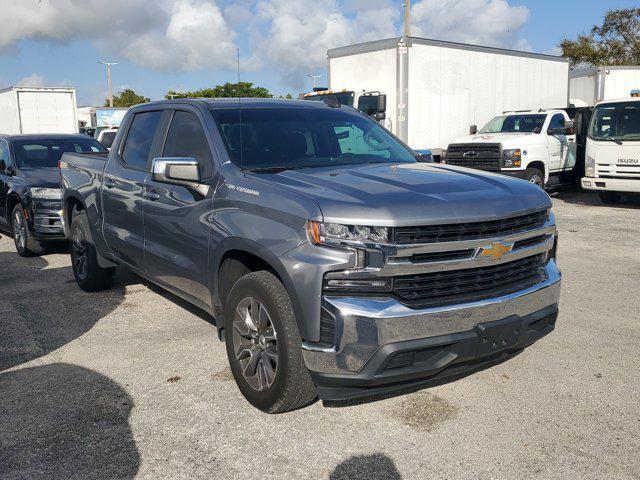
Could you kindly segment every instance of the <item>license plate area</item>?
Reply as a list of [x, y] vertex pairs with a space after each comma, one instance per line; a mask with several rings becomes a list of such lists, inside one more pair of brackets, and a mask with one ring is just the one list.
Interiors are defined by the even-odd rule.
[[478, 324], [475, 329], [478, 336], [478, 355], [488, 354], [498, 352], [512, 347], [518, 343], [521, 329], [521, 318], [510, 318], [498, 321]]

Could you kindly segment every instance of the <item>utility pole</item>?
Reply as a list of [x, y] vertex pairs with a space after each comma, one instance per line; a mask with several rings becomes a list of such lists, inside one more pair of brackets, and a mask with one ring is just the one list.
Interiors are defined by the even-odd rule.
[[411, 36], [411, 0], [405, 0], [403, 5], [404, 7], [404, 27], [403, 32], [404, 36], [409, 37]]
[[313, 79], [313, 87], [314, 91], [317, 85], [317, 79], [322, 78], [322, 75], [320, 75], [308, 74], [307, 76]]
[[113, 95], [112, 86], [111, 71], [111, 67], [112, 65], [116, 65], [119, 63], [113, 62], [99, 61], [98, 63], [102, 64], [107, 66], [108, 85], [109, 97], [109, 105], [112, 109], [113, 107]]

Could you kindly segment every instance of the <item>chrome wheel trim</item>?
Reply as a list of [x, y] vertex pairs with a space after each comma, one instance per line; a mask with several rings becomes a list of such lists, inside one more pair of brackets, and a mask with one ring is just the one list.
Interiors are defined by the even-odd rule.
[[541, 187], [543, 187], [543, 182], [542, 178], [538, 175], [532, 175], [529, 180], [530, 182], [535, 184]]
[[239, 301], [234, 315], [233, 326], [233, 344], [235, 357], [244, 378], [251, 388], [261, 392], [267, 390], [273, 385], [277, 372], [278, 357], [276, 333], [270, 315], [265, 306], [251, 296]]

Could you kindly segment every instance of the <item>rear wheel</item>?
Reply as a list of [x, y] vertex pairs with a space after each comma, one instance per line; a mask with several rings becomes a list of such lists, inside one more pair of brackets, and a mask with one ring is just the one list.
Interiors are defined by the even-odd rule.
[[616, 192], [606, 191], [600, 191], [599, 194], [602, 203], [607, 204], [615, 204], [619, 203], [621, 199], [621, 195], [620, 194]]
[[29, 230], [26, 214], [21, 204], [17, 204], [14, 208], [12, 214], [12, 225], [14, 242], [15, 244], [17, 253], [23, 257], [29, 257], [39, 255], [43, 252], [43, 249], [38, 242], [34, 239], [32, 234]]
[[97, 258], [98, 255], [92, 239], [87, 217], [85, 211], [80, 211], [74, 213], [70, 228], [72, 269], [77, 283], [83, 290], [90, 292], [104, 289], [110, 287], [115, 271], [115, 267], [107, 268], [100, 267]]
[[316, 399], [316, 391], [302, 357], [301, 342], [290, 299], [283, 285], [271, 272], [263, 271], [250, 273], [240, 278], [232, 288], [225, 309], [225, 334], [227, 354], [233, 375], [242, 394], [255, 407], [268, 413], [280, 413], [303, 407]]
[[525, 172], [524, 179], [541, 187], [544, 188], [544, 173], [540, 170], [536, 168], [527, 168]]

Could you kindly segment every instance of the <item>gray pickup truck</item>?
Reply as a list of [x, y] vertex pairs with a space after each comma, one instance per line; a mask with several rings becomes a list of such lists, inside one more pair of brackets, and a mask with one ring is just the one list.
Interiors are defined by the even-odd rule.
[[524, 181], [458, 167], [428, 163], [364, 113], [336, 103], [266, 100], [168, 100], [136, 106], [128, 112], [107, 157], [66, 152], [61, 161], [65, 229], [72, 242], [72, 268], [79, 286], [89, 292], [109, 286], [116, 266], [122, 265], [211, 314], [226, 346], [231, 370], [242, 394], [257, 408], [273, 413], [299, 408], [316, 399], [341, 400], [402, 389], [469, 372], [506, 359], [553, 330], [557, 318], [561, 275], [556, 263], [556, 227], [548, 195], [537, 186]]

